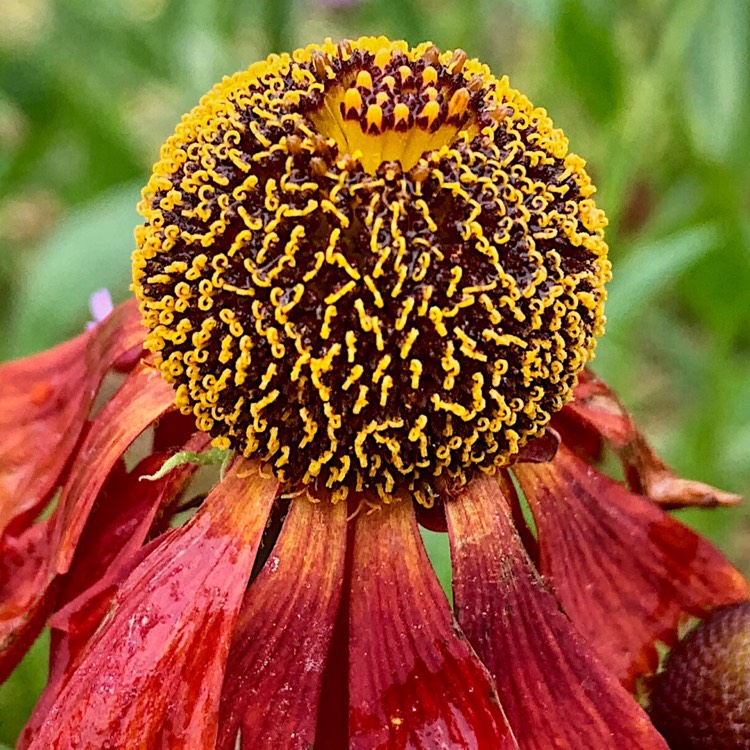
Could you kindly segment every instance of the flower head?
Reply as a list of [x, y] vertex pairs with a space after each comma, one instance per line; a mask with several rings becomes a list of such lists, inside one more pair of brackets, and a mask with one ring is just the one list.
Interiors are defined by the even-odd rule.
[[147, 223], [139, 230], [133, 282], [149, 332], [146, 342], [167, 381], [176, 385], [178, 407], [220, 443], [270, 463], [280, 480], [330, 490], [334, 500], [372, 486], [384, 500], [401, 493], [429, 506], [443, 477], [459, 487], [479, 470], [506, 465], [566, 402], [603, 326], [604, 283], [610, 273], [603, 238], [604, 216], [590, 198], [594, 190], [579, 158], [567, 153], [567, 141], [544, 113], [462, 51], [440, 54], [430, 43], [414, 48], [380, 39], [317, 47], [270, 59], [223, 81], [185, 119], [163, 150], [140, 207]]
[[[658, 667], [657, 642], [673, 643], [682, 620], [748, 596], [747, 583], [711, 545], [665, 513], [662, 506], [733, 504], [738, 498], [678, 477], [658, 458], [609, 388], [585, 368], [603, 324], [604, 285], [609, 275], [602, 214], [591, 200], [591, 181], [545, 113], [464, 53], [366, 38], [274, 56], [218, 84], [169, 138], [143, 196], [132, 283], [141, 307], [127, 302], [85, 334], [49, 352], [2, 366], [0, 401], [0, 677], [9, 672], [48, 619], [53, 630], [50, 681], [20, 741], [19, 748], [342, 748], [663, 749], [666, 745], [630, 693]], [[424, 550], [419, 525], [449, 534], [454, 604], [450, 606]], [[208, 493], [191, 486], [196, 468], [219, 452], [223, 473]], [[618, 483], [595, 468], [605, 448], [621, 459], [626, 480]], [[89, 414], [102, 379], [115, 370], [121, 385], [97, 412]], [[122, 454], [146, 430], [152, 446], [130, 470]], [[54, 496], [58, 501], [48, 517], [38, 515]]]

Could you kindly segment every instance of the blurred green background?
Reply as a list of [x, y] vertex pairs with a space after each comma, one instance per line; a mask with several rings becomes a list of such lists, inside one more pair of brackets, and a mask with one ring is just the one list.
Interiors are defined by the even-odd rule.
[[[417, 43], [429, 38], [442, 48], [460, 47], [483, 60], [547, 110], [570, 138], [572, 149], [585, 156], [599, 189], [598, 201], [610, 218], [609, 238], [615, 276], [610, 288], [608, 333], [598, 351], [595, 369], [613, 384], [669, 461], [682, 473], [750, 496], [750, 27], [750, 2], [743, 0], [226, 0], [0, 0], [0, 361], [51, 345], [81, 330], [88, 317], [88, 295], [106, 285], [117, 301], [127, 297], [136, 201], [161, 144], [180, 118], [217, 79], [269, 54], [321, 40], [380, 33]], [[43, 676], [43, 652], [39, 647], [0, 694], [0, 741], [11, 744]], [[750, 510], [686, 514], [750, 573]]]

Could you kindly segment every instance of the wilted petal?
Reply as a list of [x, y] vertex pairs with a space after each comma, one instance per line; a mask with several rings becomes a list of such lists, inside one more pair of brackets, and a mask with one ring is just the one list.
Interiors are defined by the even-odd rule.
[[211, 492], [190, 523], [172, 533], [133, 571], [119, 591], [112, 611], [99, 629], [30, 745], [33, 750], [162, 747], [172, 750], [204, 750], [215, 745], [220, 690], [232, 631], [266, 521], [278, 487], [275, 481], [262, 479], [255, 468], [243, 461], [236, 463], [226, 478]]
[[121, 306], [96, 329], [46, 352], [0, 365], [0, 536], [14, 519], [33, 516], [47, 501], [58, 484], [58, 479], [77, 443], [99, 386], [106, 373], [118, 360], [142, 349], [143, 335], [137, 305], [133, 302]]
[[68, 570], [79, 538], [97, 496], [112, 468], [133, 441], [173, 404], [173, 392], [155, 369], [140, 364], [126, 378], [118, 390], [96, 416], [82, 443], [63, 489], [58, 506], [59, 517], [57, 526], [59, 533], [59, 544], [57, 552], [57, 569], [61, 574]]
[[355, 526], [350, 604], [349, 747], [353, 750], [368, 750], [376, 748], [427, 750], [439, 748], [515, 748], [490, 677], [461, 634], [426, 555], [410, 503], [398, 503], [357, 517]]
[[630, 487], [635, 491], [644, 494], [665, 508], [733, 506], [741, 502], [742, 498], [738, 495], [724, 491], [704, 483], [679, 477], [656, 453], [641, 434], [637, 433], [635, 438], [622, 453], [622, 457]]
[[218, 748], [277, 748], [305, 750], [313, 746], [322, 678], [342, 590], [347, 531], [346, 504], [314, 504], [302, 499], [293, 502], [281, 533], [269, 558], [248, 591], [235, 630], [222, 697]]
[[674, 642], [678, 624], [684, 612], [699, 616], [715, 606], [747, 598], [749, 589], [743, 578], [712, 545], [644, 497], [635, 495], [595, 470], [563, 446], [551, 464], [530, 466], [518, 465], [514, 469], [532, 509], [539, 533], [540, 568], [572, 619], [603, 660], [629, 688], [639, 674], [652, 672], [657, 664], [655, 641]]
[[575, 390], [575, 398], [554, 418], [553, 423], [562, 433], [565, 443], [587, 458], [596, 459], [600, 457], [605, 442], [613, 448], [622, 462], [628, 484], [633, 491], [643, 494], [667, 508], [730, 506], [740, 502], [740, 496], [726, 492], [701, 482], [681, 478], [661, 459], [638, 429], [629, 413], [606, 383], [587, 370]]
[[668, 750], [644, 712], [595, 657], [591, 649], [564, 614], [534, 568], [514, 527], [511, 508], [506, 497], [514, 491], [511, 484], [487, 476], [475, 480], [460, 499], [446, 504], [452, 549], [454, 599], [459, 625], [493, 676], [510, 724], [522, 750], [578, 750], [585, 747], [600, 750]]

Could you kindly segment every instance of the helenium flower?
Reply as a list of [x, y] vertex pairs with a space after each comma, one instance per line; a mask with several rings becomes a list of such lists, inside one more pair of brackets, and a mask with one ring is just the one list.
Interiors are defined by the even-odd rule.
[[[673, 642], [682, 619], [748, 597], [747, 583], [714, 548], [659, 507], [736, 502], [736, 497], [676, 477], [652, 450], [612, 391], [587, 368], [604, 325], [605, 284], [610, 276], [603, 214], [585, 166], [547, 115], [466, 53], [369, 37], [274, 56], [218, 83], [168, 138], [143, 195], [132, 274], [135, 296], [71, 343], [0, 368], [0, 528], [3, 556], [0, 613], [0, 671], [7, 675], [47, 620], [53, 632], [49, 683], [21, 739], [20, 748], [529, 748], [666, 748], [664, 741], [630, 693], [657, 667], [656, 641]], [[418, 525], [449, 534], [453, 572], [453, 605], [449, 604], [425, 553]], [[197, 464], [218, 452], [224, 471], [208, 494], [191, 488]], [[621, 459], [626, 480], [618, 483], [595, 468], [605, 446]], [[93, 415], [91, 405], [106, 373], [123, 375], [118, 391]], [[132, 469], [122, 456], [145, 430], [153, 443]], [[34, 520], [58, 492], [51, 516]]]

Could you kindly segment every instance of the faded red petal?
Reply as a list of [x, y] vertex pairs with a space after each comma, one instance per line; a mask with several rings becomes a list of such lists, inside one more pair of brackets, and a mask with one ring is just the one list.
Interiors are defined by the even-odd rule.
[[349, 684], [350, 700], [349, 729], [351, 750], [389, 749], [482, 748], [515, 748], [491, 680], [459, 630], [424, 550], [411, 503], [387, 505], [370, 514], [360, 513], [355, 522], [349, 626], [350, 662]]
[[133, 302], [121, 306], [95, 329], [49, 351], [0, 366], [0, 500], [0, 536], [14, 519], [32, 516], [47, 502], [58, 483], [58, 479], [78, 441], [96, 393], [105, 374], [120, 360], [142, 350], [143, 334], [137, 305]]
[[647, 750], [668, 748], [641, 708], [602, 665], [568, 619], [535, 570], [514, 527], [508, 499], [514, 489], [508, 480], [501, 487], [496, 478], [482, 477], [474, 481], [458, 501], [445, 504], [450, 529], [454, 599], [459, 625], [495, 679], [508, 720], [522, 750], [578, 750], [582, 748]]
[[119, 591], [112, 611], [100, 628], [29, 746], [34, 750], [161, 747], [173, 750], [202, 750], [215, 746], [218, 708], [223, 673], [234, 624], [277, 487], [277, 482], [261, 478], [255, 467], [242, 461], [236, 463], [224, 480], [209, 494], [199, 512], [183, 527], [174, 531], [135, 569]]
[[748, 586], [744, 579], [713, 546], [644, 497], [635, 495], [591, 467], [562, 445], [553, 463], [532, 466], [518, 465], [514, 469], [532, 509], [539, 533], [540, 569], [572, 619], [608, 667], [613, 670], [629, 689], [638, 675], [652, 672], [658, 664], [654, 641], [674, 642], [679, 620], [684, 613], [700, 616], [715, 606], [748, 598]]
[[79, 538], [95, 500], [113, 466], [135, 439], [164, 412], [172, 406], [174, 395], [172, 390], [162, 379], [158, 371], [145, 365], [139, 365], [130, 373], [117, 391], [96, 416], [79, 449], [58, 503], [59, 521], [57, 525], [59, 536], [56, 567], [61, 574], [68, 570]]
[[218, 748], [277, 748], [305, 750], [313, 746], [322, 678], [342, 590], [347, 531], [346, 504], [313, 504], [303, 499], [293, 502], [281, 533], [269, 558], [248, 591], [235, 630], [222, 696]]
[[624, 467], [628, 484], [633, 491], [646, 495], [666, 508], [731, 506], [740, 502], [740, 496], [723, 491], [701, 482], [680, 478], [657, 454], [636, 426], [630, 414], [607, 384], [587, 370], [575, 390], [575, 398], [554, 418], [553, 423], [562, 434], [565, 442], [585, 458], [599, 459], [604, 440], [616, 451]]
[[55, 591], [50, 585], [54, 579], [54, 574], [50, 572], [50, 521], [45, 521], [29, 528], [19, 537], [7, 535], [0, 540], [0, 682], [4, 681], [36, 639], [54, 605]]

